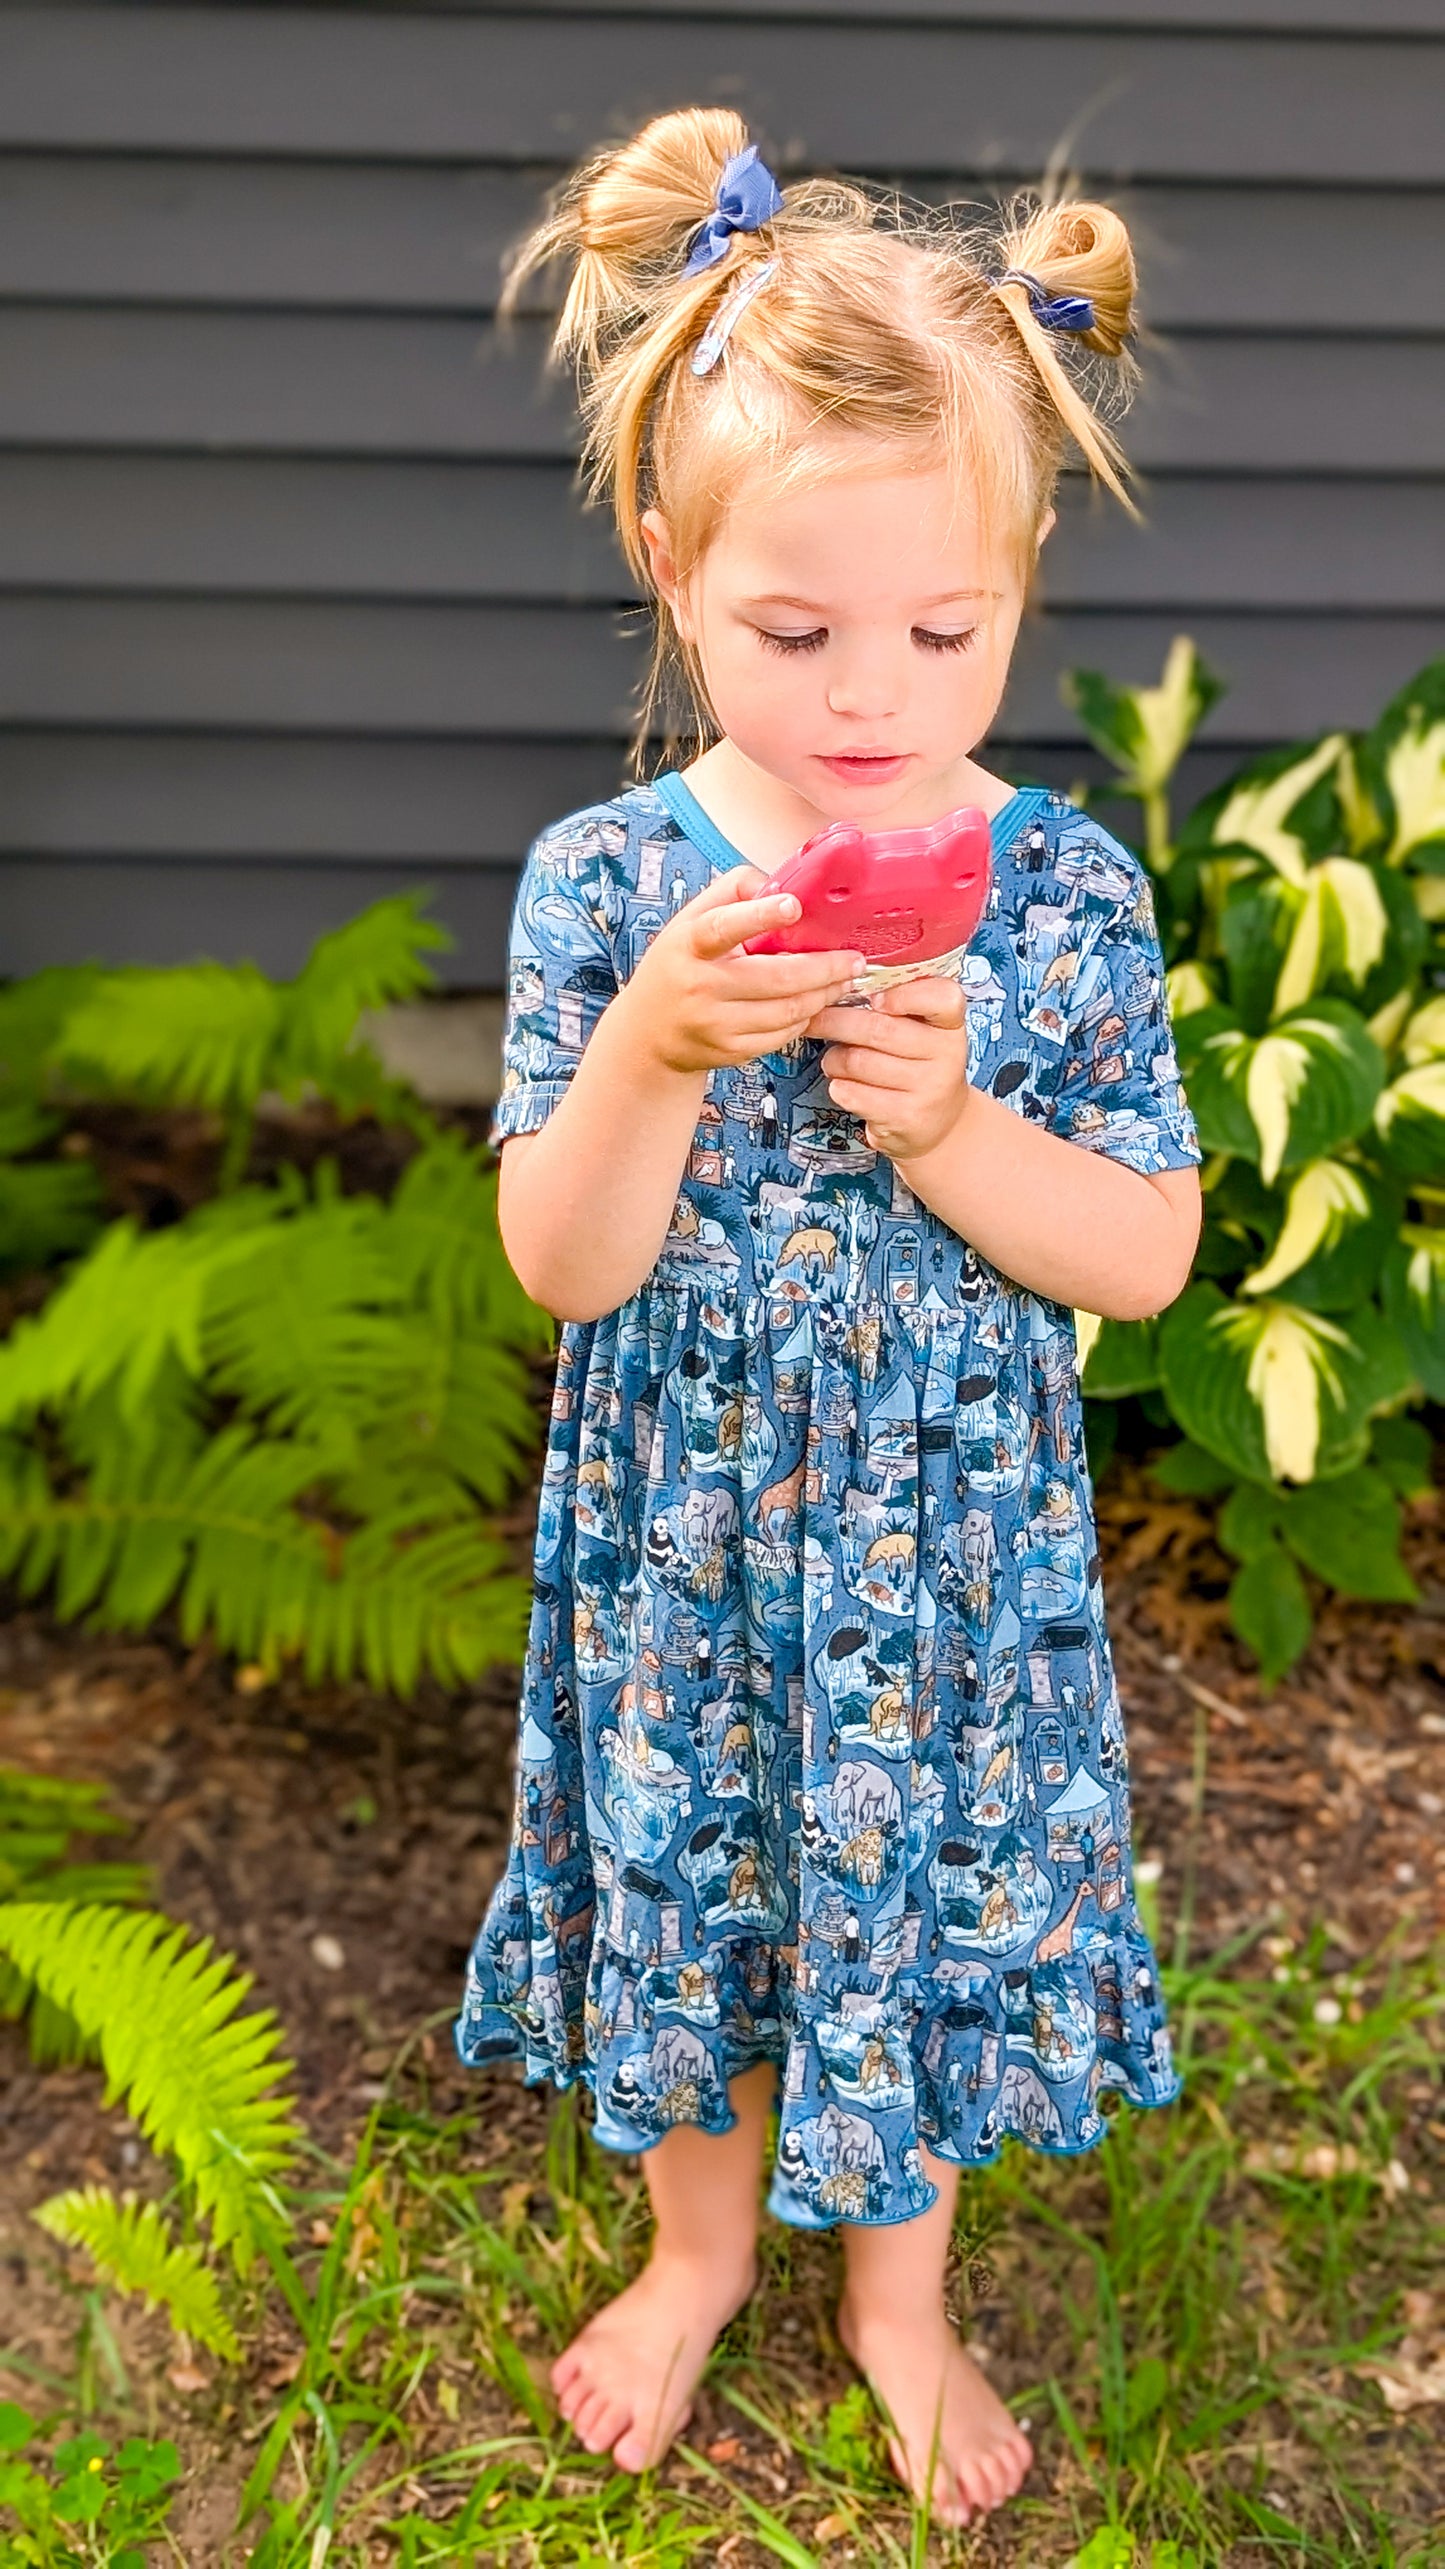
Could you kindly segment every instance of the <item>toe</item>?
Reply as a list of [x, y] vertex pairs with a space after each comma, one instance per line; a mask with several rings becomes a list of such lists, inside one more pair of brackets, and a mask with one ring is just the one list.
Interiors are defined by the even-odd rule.
[[551, 2384], [560, 2402], [569, 2385], [575, 2381], [581, 2369], [581, 2360], [575, 2340], [555, 2361], [550, 2370]]
[[625, 2411], [620, 2404], [603, 2392], [594, 2392], [583, 2399], [573, 2420], [574, 2430], [587, 2449], [595, 2453], [605, 2451], [628, 2421]]
[[632, 2473], [640, 2473], [648, 2467], [649, 2457], [647, 2438], [634, 2424], [630, 2424], [612, 2445], [612, 2455], [619, 2468]]

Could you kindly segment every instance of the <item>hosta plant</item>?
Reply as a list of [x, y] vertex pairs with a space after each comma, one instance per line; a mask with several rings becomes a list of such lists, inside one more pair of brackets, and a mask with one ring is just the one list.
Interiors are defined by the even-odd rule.
[[1120, 772], [1118, 790], [1141, 800], [1182, 1071], [1201, 1134], [1206, 1224], [1192, 1284], [1158, 1323], [1083, 1324], [1086, 1398], [1095, 1405], [1136, 1393], [1184, 1436], [1155, 1466], [1167, 1486], [1219, 1498], [1219, 1539], [1239, 1565], [1230, 1590], [1230, 1617], [1271, 1683], [1302, 1651], [1312, 1626], [1303, 1569], [1346, 1595], [1390, 1601], [1415, 1594], [1399, 1554], [1400, 1499], [1429, 1486], [1429, 1441], [1409, 1410], [1445, 1396], [1445, 661], [1423, 670], [1366, 733], [1337, 732], [1260, 757], [1205, 799], [1173, 833], [1168, 816], [1168, 782], [1193, 729], [1222, 690], [1181, 636], [1158, 689], [1116, 689], [1091, 672], [1067, 682], [1080, 719]]

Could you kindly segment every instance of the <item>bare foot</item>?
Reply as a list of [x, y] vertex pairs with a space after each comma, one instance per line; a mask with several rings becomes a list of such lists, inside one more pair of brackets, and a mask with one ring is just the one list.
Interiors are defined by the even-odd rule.
[[753, 2292], [756, 2266], [715, 2265], [655, 2251], [641, 2275], [582, 2329], [551, 2369], [560, 2410], [589, 2452], [611, 2450], [618, 2467], [635, 2473], [656, 2464], [691, 2415], [691, 2396], [720, 2331]]
[[1033, 2447], [963, 2347], [941, 2311], [927, 2315], [861, 2313], [844, 2301], [839, 2307], [836, 2326], [843, 2345], [883, 2405], [897, 2432], [888, 2441], [893, 2468], [922, 2505], [936, 2436], [931, 2509], [934, 2521], [955, 2525], [969, 2523], [972, 2509], [987, 2512], [1017, 2492], [1033, 2460]]

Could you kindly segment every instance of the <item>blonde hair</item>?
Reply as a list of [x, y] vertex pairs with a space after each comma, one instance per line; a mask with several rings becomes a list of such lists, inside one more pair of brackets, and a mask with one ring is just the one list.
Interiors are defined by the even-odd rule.
[[[1070, 436], [1092, 472], [1132, 511], [1122, 453], [1101, 411], [1120, 408], [1132, 389], [1135, 266], [1120, 216], [1099, 203], [1017, 199], [991, 227], [964, 227], [958, 206], [929, 207], [837, 177], [811, 177], [782, 190], [782, 207], [758, 232], [732, 233], [720, 259], [685, 276], [689, 245], [713, 212], [720, 173], [749, 140], [740, 116], [725, 108], [688, 108], [653, 118], [626, 144], [594, 154], [554, 191], [545, 219], [511, 253], [499, 310], [506, 319], [532, 273], [558, 258], [573, 266], [551, 347], [552, 363], [575, 365], [584, 427], [581, 467], [590, 502], [611, 502], [624, 554], [653, 618], [653, 650], [631, 754], [640, 774], [649, 734], [679, 664], [700, 742], [718, 733], [701, 668], [657, 595], [640, 521], [649, 506], [667, 518], [678, 579], [690, 577], [745, 477], [762, 471], [770, 489], [797, 487], [837, 469], [838, 432], [948, 462], [968, 483], [989, 541], [998, 536], [1025, 580]], [[715, 369], [699, 378], [689, 360], [723, 293], [763, 257], [777, 272], [739, 315]], [[1069, 337], [1069, 360], [1032, 308], [1036, 288], [1090, 299], [1093, 326]]]

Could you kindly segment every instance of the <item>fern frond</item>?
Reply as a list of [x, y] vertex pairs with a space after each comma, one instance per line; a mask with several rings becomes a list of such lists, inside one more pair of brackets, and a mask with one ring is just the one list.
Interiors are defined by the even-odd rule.
[[188, 1944], [186, 1928], [161, 1916], [103, 1905], [59, 1908], [41, 1903], [0, 1904], [0, 1948], [102, 2048], [108, 2107], [121, 2099], [153, 2147], [175, 2156], [219, 2247], [229, 2247], [239, 2272], [250, 2268], [263, 2234], [283, 2211], [274, 2181], [292, 2162], [302, 2135], [289, 2095], [269, 2093], [293, 2064], [278, 2055], [278, 2023], [272, 2009], [237, 2015], [254, 1979], [204, 1938]]
[[412, 1300], [440, 1321], [481, 1323], [510, 1345], [550, 1351], [554, 1336], [552, 1317], [527, 1297], [505, 1255], [497, 1222], [497, 1168], [484, 1166], [480, 1154], [455, 1133], [444, 1133], [410, 1160], [400, 1179], [385, 1214], [385, 1247]]
[[410, 1335], [399, 1313], [403, 1296], [381, 1246], [382, 1207], [365, 1196], [322, 1201], [254, 1235], [247, 1255], [214, 1270], [204, 1281], [203, 1354], [221, 1389], [238, 1396], [249, 1412], [274, 1427], [315, 1434], [333, 1430], [339, 1417], [364, 1423], [397, 1397], [410, 1362]]
[[272, 1668], [295, 1655], [312, 1679], [361, 1673], [379, 1687], [410, 1691], [424, 1667], [449, 1684], [469, 1683], [491, 1660], [515, 1658], [525, 1623], [527, 1587], [505, 1572], [505, 1550], [472, 1519], [462, 1526], [426, 1524], [415, 1507], [402, 1508], [348, 1536], [301, 1512], [295, 1503], [338, 1469], [338, 1449], [257, 1439], [240, 1422], [221, 1432], [199, 1456], [180, 1460], [146, 1447], [112, 1457], [114, 1469], [75, 1493], [52, 1493], [35, 1456], [22, 1448], [6, 1458], [15, 1469], [8, 1488], [0, 1479], [0, 1567], [30, 1596], [54, 1581], [57, 1613], [68, 1619], [88, 1610], [99, 1628], [142, 1630], [173, 1601], [188, 1643], [209, 1632], [220, 1648]]
[[283, 1018], [273, 1070], [277, 1085], [286, 1089], [311, 1078], [324, 1087], [326, 1070], [346, 1052], [364, 1012], [413, 997], [435, 985], [436, 975], [424, 959], [426, 952], [448, 949], [454, 941], [445, 927], [419, 915], [429, 894], [416, 893], [382, 899], [341, 928], [319, 939], [300, 974], [284, 990]]
[[250, 963], [230, 967], [200, 961], [192, 965], [154, 970], [136, 968], [103, 974], [65, 1018], [54, 1049], [54, 1066], [69, 1080], [97, 1086], [107, 1092], [213, 1109], [228, 1114], [247, 1113], [265, 1085], [283, 1020], [282, 988]]
[[229, 2362], [239, 2360], [243, 2349], [222, 2309], [217, 2284], [199, 2247], [175, 2242], [156, 2203], [119, 2197], [95, 2183], [50, 2198], [35, 2208], [32, 2217], [57, 2241], [85, 2248], [101, 2278], [125, 2292], [136, 2293], [166, 2310], [174, 2327]]
[[168, 1230], [143, 1234], [127, 1219], [110, 1225], [89, 1255], [50, 1296], [37, 1316], [21, 1320], [0, 1349], [0, 1424], [28, 1419], [43, 1408], [58, 1411], [114, 1382], [131, 1420], [145, 1411], [164, 1363], [173, 1355], [195, 1380], [205, 1371], [201, 1335], [206, 1294], [216, 1274], [248, 1251], [254, 1232], [285, 1215], [290, 1199], [272, 1189], [242, 1190]]
[[102, 975], [97, 965], [51, 968], [17, 980], [0, 990], [0, 1090], [9, 1098], [38, 1096], [44, 1092], [48, 1061], [64, 1023], [88, 995]]
[[15, 1274], [40, 1270], [85, 1247], [100, 1227], [103, 1199], [93, 1170], [84, 1163], [45, 1160], [18, 1164], [0, 1159], [0, 1272]]
[[[140, 1863], [68, 1863], [63, 1860], [71, 1837], [125, 1833], [126, 1823], [103, 1807], [103, 1787], [0, 1766], [0, 1900], [22, 1895], [32, 1901], [140, 1900], [149, 1894], [150, 1869]], [[98, 2054], [69, 2016], [43, 1998], [26, 1975], [10, 1962], [0, 1960], [0, 2020], [23, 2020], [32, 2058], [42, 2067], [73, 2065]]]

